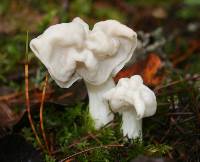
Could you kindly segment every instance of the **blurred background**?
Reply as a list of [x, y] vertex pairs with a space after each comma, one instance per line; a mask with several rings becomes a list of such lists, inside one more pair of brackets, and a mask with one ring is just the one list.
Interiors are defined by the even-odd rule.
[[[20, 134], [33, 145], [38, 149], [38, 146], [31, 131], [26, 115], [25, 109], [24, 88], [25, 90], [24, 77], [25, 51], [26, 45], [26, 33], [29, 32], [29, 41], [40, 34], [51, 25], [63, 22], [69, 22], [75, 17], [80, 17], [92, 27], [96, 22], [109, 19], [115, 19], [125, 24], [138, 33], [138, 46], [136, 52], [136, 59], [131, 60], [128, 64], [115, 78], [116, 83], [121, 77], [129, 77], [136, 74], [140, 74], [143, 78], [145, 83], [155, 91], [158, 101], [158, 111], [155, 117], [144, 120], [144, 145], [139, 145], [126, 143], [126, 147], [118, 149], [113, 149], [106, 151], [101, 150], [85, 154], [79, 157], [78, 161], [90, 160], [95, 161], [130, 161], [135, 159], [138, 155], [142, 155], [142, 162], [147, 157], [161, 157], [172, 160], [179, 161], [200, 161], [200, 97], [199, 93], [200, 83], [200, 0], [170, 0], [166, 1], [154, 0], [38, 0], [0, 0], [0, 132], [1, 140], [5, 138], [7, 135]], [[82, 82], [77, 83], [70, 90], [64, 90], [56, 86], [49, 77], [49, 82], [46, 94], [45, 108], [52, 108], [44, 111], [44, 117], [46, 130], [54, 156], [49, 156], [47, 152], [43, 154], [43, 158], [47, 161], [52, 162], [62, 158], [67, 154], [71, 154], [86, 148], [98, 145], [99, 140], [104, 144], [115, 142], [121, 137], [120, 132], [115, 133], [109, 129], [103, 130], [101, 134], [90, 129], [88, 118], [81, 117], [81, 114], [87, 114], [87, 96], [86, 91]], [[38, 59], [29, 50], [29, 66], [30, 100], [36, 127], [39, 127], [38, 118], [38, 112], [44, 78], [45, 78], [46, 71]], [[118, 117], [113, 127], [117, 129], [121, 126]], [[7, 144], [2, 144], [0, 140], [0, 149], [5, 150], [5, 145], [10, 149]], [[80, 138], [81, 140], [76, 147], [71, 145]], [[91, 131], [95, 138], [87, 134]], [[4, 154], [13, 154], [9, 151]], [[61, 128], [58, 130], [54, 127]], [[138, 149], [134, 150], [137, 145]], [[68, 122], [68, 124], [62, 124]]]

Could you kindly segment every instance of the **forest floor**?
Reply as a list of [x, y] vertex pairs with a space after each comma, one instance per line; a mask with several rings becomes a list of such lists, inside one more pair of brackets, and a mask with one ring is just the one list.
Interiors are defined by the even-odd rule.
[[[198, 0], [173, 1], [143, 0], [139, 1], [131, 0], [77, 0], [71, 1], [65, 0], [59, 1], [47, 0], [23, 1], [1, 0], [0, 5], [0, 127], [0, 162], [7, 162], [38, 162], [42, 161], [49, 162], [62, 161], [68, 162], [73, 161], [109, 162], [165, 161], [200, 162], [200, 11], [200, 4]], [[26, 103], [25, 96], [25, 79], [24, 66], [26, 62], [26, 52], [27, 30], [29, 35], [29, 41], [40, 34], [50, 25], [62, 22], [68, 22], [78, 15], [91, 25], [99, 21], [107, 19], [116, 19], [134, 29], [138, 34], [139, 45], [135, 53], [137, 58], [131, 61], [115, 78], [116, 83], [122, 77], [129, 77], [139, 73], [143, 78], [145, 83], [155, 92], [158, 104], [156, 115], [143, 119], [143, 142], [127, 140], [120, 131], [121, 117], [117, 115], [113, 122], [98, 131], [94, 130], [93, 123], [88, 112], [88, 99], [86, 89], [81, 80], [68, 89], [60, 89], [49, 76], [45, 83], [47, 71], [29, 49], [28, 59], [29, 92], [30, 98]], [[26, 110], [27, 102], [30, 107], [34, 125], [38, 136], [38, 141], [31, 128]], [[42, 118], [44, 123], [44, 130], [40, 130]], [[45, 95], [44, 105], [42, 106], [41, 101]], [[40, 111], [43, 107], [43, 115], [40, 117]], [[46, 87], [46, 94], [42, 93]], [[46, 138], [42, 138], [45, 132]]]

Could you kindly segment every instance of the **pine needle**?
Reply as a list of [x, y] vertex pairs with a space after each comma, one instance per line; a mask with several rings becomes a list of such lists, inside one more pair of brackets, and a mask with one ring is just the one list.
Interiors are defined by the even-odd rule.
[[27, 30], [26, 43], [26, 47], [25, 60], [26, 58], [25, 65], [25, 92], [26, 104], [26, 108], [28, 116], [29, 121], [31, 126], [31, 128], [36, 139], [36, 140], [41, 148], [44, 150], [44, 146], [43, 146], [37, 133], [34, 124], [31, 114], [30, 105], [29, 89], [29, 73], [28, 68], [29, 70], [28, 61], [28, 40], [29, 40], [28, 36], [28, 32]]

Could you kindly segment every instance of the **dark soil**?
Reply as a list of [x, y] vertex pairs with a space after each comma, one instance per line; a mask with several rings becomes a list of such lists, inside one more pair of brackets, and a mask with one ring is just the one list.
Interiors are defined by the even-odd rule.
[[43, 162], [42, 157], [39, 151], [38, 151], [29, 143], [25, 140], [22, 136], [13, 134], [14, 135], [10, 135], [3, 137], [5, 138], [0, 139], [0, 162]]

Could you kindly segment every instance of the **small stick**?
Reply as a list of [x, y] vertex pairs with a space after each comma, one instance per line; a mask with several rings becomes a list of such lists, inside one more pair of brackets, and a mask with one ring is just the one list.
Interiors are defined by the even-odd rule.
[[40, 127], [43, 139], [45, 143], [45, 146], [49, 154], [50, 155], [51, 155], [51, 151], [50, 151], [48, 142], [44, 128], [43, 119], [43, 115], [44, 103], [46, 91], [48, 80], [48, 75], [46, 74], [45, 80], [42, 93], [40, 108]]
[[44, 150], [44, 147], [41, 142], [35, 128], [31, 114], [30, 105], [29, 90], [29, 85], [28, 70], [28, 33], [27, 31], [26, 47], [26, 56], [25, 71], [25, 92], [26, 104], [26, 108], [28, 116], [28, 117], [30, 124], [32, 130], [34, 135], [35, 135], [36, 140], [41, 148]]
[[[98, 137], [99, 135], [100, 134], [95, 134], [91, 136], [91, 135], [89, 132], [87, 136], [85, 136], [79, 140], [78, 141], [74, 141], [73, 143], [68, 146], [68, 148], [71, 148], [80, 143], [81, 143], [82, 140], [87, 140], [91, 138], [93, 139], [94, 138]], [[56, 150], [51, 153], [54, 154], [61, 152], [61, 150]], [[92, 137], [92, 136], [93, 136], [94, 137]], [[98, 140], [99, 139], [97, 139], [97, 140]], [[99, 142], [100, 142], [100, 141], [99, 140]], [[95, 139], [95, 140], [96, 140], [96, 139]]]
[[179, 112], [175, 113], [168, 113], [165, 115], [193, 115], [195, 113], [189, 112]]
[[[88, 135], [84, 137], [79, 140], [74, 142], [67, 147], [70, 148], [80, 143], [81, 143], [82, 140], [86, 140], [92, 137], [91, 136], [89, 133]], [[95, 136], [95, 137], [99, 135], [97, 134], [93, 136]]]
[[97, 149], [103, 148], [116, 147], [122, 147], [125, 145], [119, 144], [109, 144], [111, 145], [98, 146], [90, 148], [84, 150], [71, 155], [59, 161], [59, 162], [63, 162], [67, 160], [67, 159], [71, 159], [71, 158], [84, 153]]
[[0, 96], [0, 101], [5, 100], [9, 100], [13, 98], [15, 98], [24, 94], [21, 92], [16, 92], [9, 94]]
[[93, 135], [90, 131], [89, 134], [92, 138], [93, 139], [98, 143], [101, 144], [103, 143], [97, 138], [95, 137], [98, 135]]

